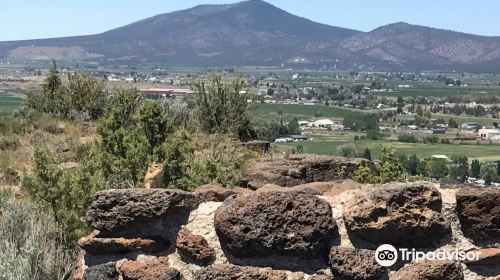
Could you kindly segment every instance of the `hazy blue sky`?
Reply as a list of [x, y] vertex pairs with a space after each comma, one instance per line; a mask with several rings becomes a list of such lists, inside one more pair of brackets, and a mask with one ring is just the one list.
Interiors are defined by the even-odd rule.
[[[500, 1], [496, 0], [415, 0], [411, 1], [397, 0], [378, 0], [374, 1], [352, 0], [269, 0], [269, 2], [291, 13], [319, 22], [332, 25], [367, 31], [386, 24], [402, 21], [410, 23], [483, 35], [500, 36], [500, 21], [499, 17]], [[0, 16], [0, 41], [91, 34], [98, 33], [136, 21], [154, 15], [191, 7], [199, 4], [214, 3], [232, 3], [238, 1], [224, 0], [140, 0], [136, 1], [126, 0], [53, 0], [44, 1], [36, 0], [6, 0], [2, 2]]]

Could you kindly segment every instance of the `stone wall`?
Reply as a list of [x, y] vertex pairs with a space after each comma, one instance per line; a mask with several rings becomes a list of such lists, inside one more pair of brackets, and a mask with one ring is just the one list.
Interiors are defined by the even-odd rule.
[[[216, 186], [202, 186], [193, 193], [175, 190], [149, 189], [108, 190], [97, 194], [87, 215], [87, 221], [95, 232], [79, 241], [82, 252], [72, 279], [155, 279], [218, 280], [249, 279], [274, 280], [381, 279], [500, 279], [500, 189], [491, 188], [475, 189], [442, 189], [439, 185], [427, 182], [407, 183], [393, 183], [382, 185], [360, 185], [351, 181], [332, 181], [311, 183], [288, 188], [276, 185], [265, 185], [254, 191], [238, 188], [229, 190]], [[440, 261], [411, 263], [399, 262], [387, 269], [376, 263], [374, 249], [385, 243], [424, 251], [447, 250], [482, 250], [481, 260], [466, 263]]]

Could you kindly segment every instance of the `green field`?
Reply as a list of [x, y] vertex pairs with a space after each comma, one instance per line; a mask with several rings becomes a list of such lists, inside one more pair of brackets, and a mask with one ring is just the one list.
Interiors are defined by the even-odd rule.
[[9, 115], [20, 108], [22, 103], [24, 99], [24, 94], [20, 93], [12, 92], [0, 92], [0, 115]]
[[378, 92], [373, 94], [383, 96], [399, 97], [397, 96], [406, 97], [433, 97], [440, 98], [454, 96], [495, 96], [500, 95], [500, 86], [487, 86], [465, 87], [454, 87], [431, 85], [417, 85], [411, 88], [405, 89], [400, 89], [396, 91], [392, 92]]
[[278, 115], [278, 110], [282, 112], [284, 116], [289, 116], [303, 118], [313, 118], [318, 113], [320, 113], [322, 117], [331, 118], [335, 118], [358, 117], [362, 116], [367, 113], [359, 111], [347, 109], [336, 107], [329, 107], [318, 105], [310, 105], [288, 104], [267, 104], [257, 104], [257, 108], [252, 114], [256, 117], [268, 117], [274, 115]]
[[348, 143], [354, 143], [358, 152], [362, 152], [367, 146], [371, 151], [372, 157], [377, 158], [380, 151], [381, 145], [392, 146], [396, 149], [396, 154], [405, 154], [408, 156], [415, 154], [420, 158], [426, 158], [435, 155], [445, 155], [449, 157], [456, 155], [464, 155], [470, 158], [476, 158], [483, 161], [500, 160], [500, 145], [469, 145], [447, 144], [434, 144], [412, 143], [405, 143], [394, 141], [358, 141], [342, 140], [325, 140], [296, 142], [294, 143], [277, 145], [281, 150], [290, 151], [294, 147], [300, 144], [304, 147], [304, 153], [331, 155], [335, 155], [338, 146]]

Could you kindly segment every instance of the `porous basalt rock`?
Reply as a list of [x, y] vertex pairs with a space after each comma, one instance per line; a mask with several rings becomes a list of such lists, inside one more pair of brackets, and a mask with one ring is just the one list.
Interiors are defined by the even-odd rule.
[[195, 189], [194, 193], [201, 201], [206, 202], [212, 201], [215, 202], [221, 202], [223, 201], [230, 196], [236, 194], [236, 192], [228, 188], [225, 188], [219, 185], [208, 184], [206, 185], [202, 185]]
[[334, 275], [334, 279], [367, 280], [378, 280], [387, 279], [387, 270], [376, 262], [374, 251], [360, 249], [339, 247], [333, 246], [329, 255], [329, 265], [333, 275]]
[[386, 243], [399, 247], [414, 248], [426, 248], [437, 246], [440, 240], [447, 238], [451, 233], [451, 226], [441, 213], [442, 203], [441, 195], [436, 188], [427, 183], [390, 183], [383, 185], [378, 185], [371, 188], [362, 189], [347, 202], [343, 210], [345, 223], [349, 236], [368, 243], [364, 246], [373, 248]]
[[474, 241], [485, 241], [495, 239], [500, 242], [500, 188], [485, 188], [477, 189], [467, 188], [465, 189], [460, 189], [456, 194], [456, 199], [457, 203], [456, 208], [457, 213], [463, 234]]
[[123, 280], [180, 280], [181, 278], [180, 272], [173, 268], [169, 267], [168, 261], [168, 257], [161, 257], [152, 260], [140, 261], [133, 261], [127, 260], [121, 263], [119, 267], [119, 271], [120, 275]]
[[412, 264], [399, 270], [392, 275], [391, 276], [390, 280], [406, 280], [410, 279], [415, 280], [464, 280], [464, 275], [462, 269], [459, 263], [446, 261], [427, 261], [423, 262]]
[[164, 235], [167, 230], [171, 236], [175, 225], [184, 224], [191, 210], [195, 209], [198, 205], [199, 201], [194, 194], [185, 191], [165, 189], [116, 189], [98, 192], [93, 201], [87, 214], [87, 220], [92, 228], [99, 230], [98, 237], [125, 237], [129, 238], [140, 237], [154, 237]]
[[211, 247], [209, 245], [206, 239], [202, 236], [198, 235], [193, 235], [186, 227], [182, 227], [177, 234], [176, 247], [181, 257], [187, 262], [193, 262], [202, 265], [206, 265], [212, 262], [215, 258], [215, 250]]
[[223, 248], [233, 256], [237, 258], [260, 258], [272, 256], [277, 256], [276, 259], [282, 259], [287, 256], [297, 258], [302, 260], [324, 258], [326, 257], [332, 244], [337, 240], [338, 236], [337, 226], [332, 216], [332, 210], [328, 202], [312, 195], [292, 193], [269, 192], [271, 193], [257, 193], [243, 197], [229, 198], [217, 210], [215, 214], [215, 228], [220, 241]]
[[85, 270], [84, 275], [84, 280], [118, 280], [119, 275], [118, 271], [116, 267], [116, 262], [109, 262], [107, 263], [101, 264], [89, 267]]
[[200, 280], [267, 280], [287, 280], [287, 276], [285, 271], [267, 269], [263, 269], [252, 267], [245, 267], [227, 264], [219, 264], [217, 265], [213, 265], [202, 269], [196, 273], [195, 279]]
[[352, 159], [340, 157], [312, 155], [303, 154], [292, 156], [288, 158], [280, 158], [269, 161], [256, 160], [248, 165], [242, 174], [243, 178], [241, 184], [246, 187], [257, 189], [266, 184], [274, 184], [284, 187], [288, 187], [313, 182], [318, 182], [331, 181], [341, 179], [352, 178], [354, 172], [358, 167], [362, 159]]

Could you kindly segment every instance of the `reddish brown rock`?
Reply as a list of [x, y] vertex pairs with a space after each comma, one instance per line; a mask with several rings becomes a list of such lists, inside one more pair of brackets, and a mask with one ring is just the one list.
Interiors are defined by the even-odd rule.
[[331, 250], [329, 256], [329, 265], [335, 280], [336, 279], [365, 280], [372, 280], [387, 279], [387, 270], [376, 262], [374, 251], [351, 248], [338, 247], [334, 246]]
[[463, 280], [464, 276], [461, 265], [458, 263], [449, 262], [445, 261], [427, 261], [410, 265], [399, 270], [395, 274], [391, 275], [391, 280], [409, 280], [407, 279], [416, 280]]
[[198, 206], [199, 201], [194, 194], [185, 191], [165, 189], [115, 189], [113, 190], [101, 191], [96, 194], [94, 199], [87, 214], [87, 220], [92, 228], [99, 230], [99, 237], [119, 237], [134, 238], [138, 237], [145, 238], [162, 236], [166, 234], [174, 235], [167, 239], [175, 239], [175, 231], [171, 230], [177, 225], [182, 225], [187, 221], [190, 211]]
[[196, 273], [195, 279], [198, 280], [287, 280], [287, 276], [285, 271], [267, 269], [263, 269], [252, 267], [244, 267], [226, 264], [220, 264], [216, 265], [213, 265], [202, 269]]
[[212, 262], [215, 258], [215, 250], [211, 247], [203, 236], [190, 234], [192, 233], [183, 226], [179, 231], [177, 235], [176, 246], [179, 253], [182, 259], [186, 262], [192, 262], [203, 265], [206, 265]]
[[168, 257], [160, 257], [154, 260], [140, 261], [133, 261], [127, 260], [122, 263], [119, 268], [120, 275], [122, 276], [123, 280], [180, 280], [181, 278], [180, 273], [176, 270], [169, 267]]
[[275, 158], [272, 160], [255, 160], [249, 164], [243, 173], [242, 185], [256, 190], [266, 184], [274, 184], [287, 187], [313, 182], [325, 182], [343, 179], [352, 178], [353, 173], [357, 168], [362, 160], [331, 156], [323, 156], [302, 154], [304, 155], [295, 155], [288, 158]]
[[73, 270], [69, 279], [72, 280], [83, 280], [85, 267], [85, 251], [81, 250], [79, 250], [79, 251], [75, 258]]
[[475, 241], [483, 241], [495, 239], [500, 240], [500, 188], [483, 188], [479, 189], [465, 188], [459, 190], [456, 194], [457, 205], [456, 209], [461, 226], [461, 230], [465, 236]]
[[126, 239], [128, 238], [101, 238], [97, 237], [95, 232], [87, 236], [82, 238], [78, 241], [78, 245], [84, 250], [89, 253], [94, 254], [119, 254], [137, 251], [146, 252], [157, 252], [167, 249], [169, 244], [162, 241], [158, 241], [150, 239], [136, 238]]
[[360, 191], [346, 203], [343, 211], [346, 227], [353, 242], [364, 241], [367, 247], [375, 248], [381, 244], [391, 244], [397, 247], [414, 248], [426, 248], [435, 246], [442, 240], [450, 236], [451, 230], [449, 223], [441, 213], [442, 204], [441, 195], [432, 185], [425, 183], [389, 183]]
[[272, 256], [275, 261], [283, 260], [287, 257], [297, 258], [303, 261], [309, 259], [324, 259], [327, 255], [331, 246], [338, 238], [337, 226], [332, 216], [332, 210], [329, 203], [315, 196], [304, 194], [272, 192], [268, 193], [258, 193], [242, 197], [232, 197], [226, 200], [217, 210], [215, 214], [215, 228], [223, 249], [238, 258], [263, 258]]
[[228, 197], [237, 193], [231, 189], [225, 188], [219, 185], [208, 184], [206, 185], [202, 185], [195, 189], [194, 193], [201, 201], [206, 202], [212, 201], [217, 202], [222, 202]]
[[464, 262], [468, 265], [485, 265], [500, 264], [500, 248], [482, 248], [480, 249], [476, 249], [468, 251], [469, 252], [474, 253], [478, 255], [478, 259], [476, 260], [468, 260]]

